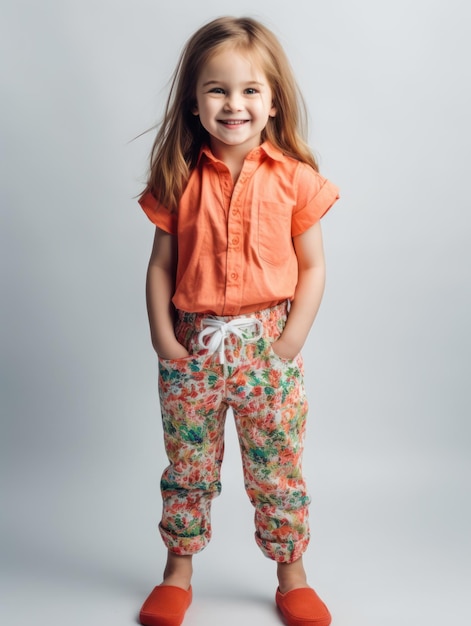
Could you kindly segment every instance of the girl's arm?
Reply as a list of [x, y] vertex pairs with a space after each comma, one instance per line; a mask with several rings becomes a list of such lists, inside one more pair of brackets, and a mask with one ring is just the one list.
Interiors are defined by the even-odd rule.
[[298, 281], [286, 325], [283, 332], [277, 341], [273, 343], [273, 349], [279, 357], [292, 360], [300, 351], [306, 339], [315, 318], [321, 302], [325, 283], [325, 263], [320, 222], [317, 222], [305, 232], [295, 237], [293, 241], [298, 262]]
[[174, 329], [174, 310], [171, 300], [174, 294], [177, 253], [176, 237], [156, 228], [153, 246], [147, 273], [146, 290], [147, 307], [152, 344], [158, 355], [165, 359], [175, 359], [182, 358], [188, 355], [188, 351], [176, 340]]

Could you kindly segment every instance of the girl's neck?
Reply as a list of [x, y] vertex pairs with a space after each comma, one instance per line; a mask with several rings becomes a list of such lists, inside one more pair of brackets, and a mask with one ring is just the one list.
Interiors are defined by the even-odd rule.
[[257, 146], [248, 146], [244, 145], [236, 146], [229, 146], [222, 144], [219, 142], [211, 141], [210, 146], [211, 150], [215, 157], [221, 161], [227, 166], [231, 173], [234, 183], [236, 182], [243, 167], [246, 156]]
[[236, 159], [232, 158], [228, 159], [221, 159], [227, 166], [231, 174], [232, 179], [235, 185], [237, 181], [244, 164], [245, 156], [241, 159]]

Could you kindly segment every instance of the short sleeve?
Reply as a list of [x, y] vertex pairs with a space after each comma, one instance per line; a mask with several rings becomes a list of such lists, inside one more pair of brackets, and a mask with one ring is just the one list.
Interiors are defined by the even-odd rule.
[[292, 215], [292, 237], [296, 236], [306, 231], [326, 214], [339, 197], [339, 191], [337, 187], [318, 173], [312, 168], [305, 164], [300, 164], [297, 174], [297, 203]]
[[177, 233], [177, 218], [176, 213], [172, 213], [158, 202], [151, 192], [145, 192], [140, 198], [138, 202], [152, 223], [164, 231], [175, 236]]

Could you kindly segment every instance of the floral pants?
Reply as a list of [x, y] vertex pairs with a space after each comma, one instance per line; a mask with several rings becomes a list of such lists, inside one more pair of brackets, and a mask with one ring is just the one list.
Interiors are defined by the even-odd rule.
[[[281, 359], [271, 349], [271, 344], [282, 332], [287, 317], [287, 304], [283, 304], [245, 316], [251, 318], [242, 331], [224, 328], [219, 354], [211, 354], [200, 337], [209, 316], [178, 311], [175, 336], [190, 351], [190, 357], [174, 360], [159, 359], [159, 391], [166, 451], [170, 462], [161, 479], [163, 514], [159, 528], [166, 546], [175, 553], [185, 555], [197, 553], [205, 547], [211, 538], [210, 509], [212, 499], [221, 492], [220, 473], [224, 449], [224, 423], [228, 407], [232, 408], [241, 450], [245, 487], [255, 511], [256, 542], [267, 557], [279, 562], [293, 562], [303, 554], [309, 541], [308, 510], [309, 500], [301, 468], [307, 406], [304, 388], [302, 359], [299, 354], [293, 361]], [[242, 318], [214, 318], [223, 325]]]

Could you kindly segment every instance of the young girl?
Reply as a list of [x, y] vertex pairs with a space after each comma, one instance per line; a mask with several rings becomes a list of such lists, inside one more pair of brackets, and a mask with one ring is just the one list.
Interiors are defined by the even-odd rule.
[[285, 54], [273, 33], [251, 18], [220, 18], [199, 29], [186, 45], [175, 74], [164, 118], [152, 150], [150, 176], [140, 204], [157, 229], [147, 275], [147, 302], [152, 342], [159, 358], [159, 390], [166, 451], [170, 462], [161, 479], [163, 511], [159, 529], [169, 552], [162, 583], [153, 590], [140, 612], [141, 623], [148, 626], [179, 626], [191, 601], [192, 556], [207, 546], [211, 536], [210, 514], [211, 500], [221, 492], [220, 474], [224, 445], [224, 420], [229, 406], [233, 412], [240, 444], [246, 490], [255, 510], [255, 539], [262, 552], [277, 563], [278, 588], [275, 602], [288, 625], [329, 625], [329, 611], [307, 582], [302, 557], [309, 540], [308, 515], [309, 500], [301, 468], [307, 406], [300, 352], [317, 312], [324, 288], [324, 256], [319, 221], [339, 196], [337, 188], [318, 174], [316, 163], [300, 132], [300, 109], [297, 88]]

